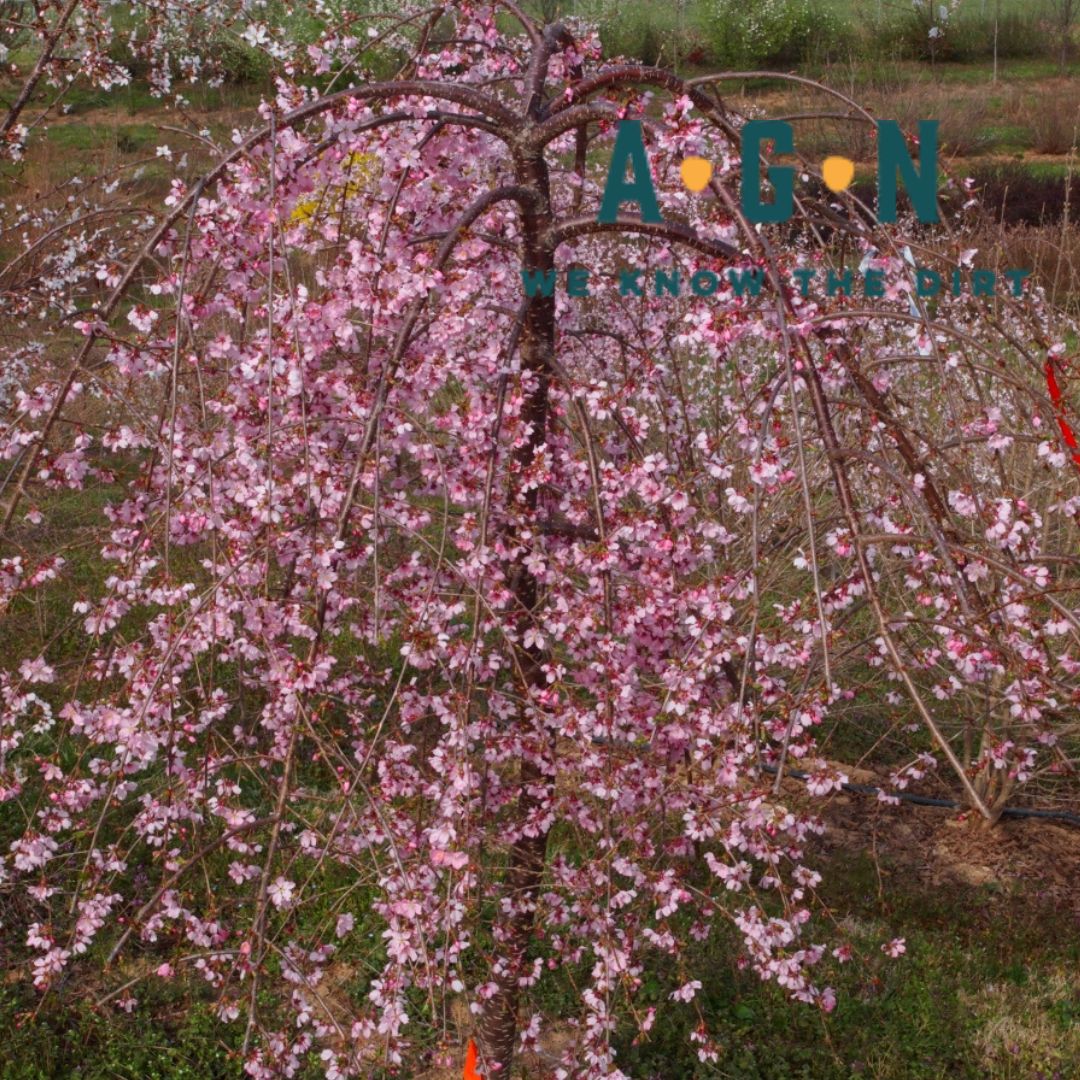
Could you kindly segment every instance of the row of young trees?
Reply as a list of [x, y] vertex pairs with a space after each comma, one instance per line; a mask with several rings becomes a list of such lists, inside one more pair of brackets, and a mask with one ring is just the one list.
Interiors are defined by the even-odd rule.
[[[959, 220], [906, 241], [858, 202], [802, 183], [792, 224], [764, 231], [741, 216], [738, 114], [726, 101], [724, 76], [685, 80], [642, 64], [604, 62], [587, 26], [539, 25], [507, 0], [354, 13], [297, 57], [245, 8], [162, 6], [160, 20], [237, 18], [236, 31], [281, 46], [283, 70], [256, 126], [201, 175], [178, 175], [159, 214], [118, 206], [106, 191], [3, 209], [20, 249], [3, 270], [10, 306], [5, 368], [17, 374], [2, 435], [4, 544], [0, 601], [8, 625], [49, 610], [42, 641], [25, 636], [0, 674], [3, 929], [41, 995], [77, 972], [105, 967], [112, 982], [100, 1001], [134, 1006], [143, 977], [205, 982], [222, 1023], [239, 1025], [251, 1076], [291, 1075], [313, 1054], [331, 1075], [414, 1074], [458, 1045], [452, 1003], [468, 1002], [485, 1076], [503, 1075], [544, 1036], [534, 992], [546, 980], [573, 985], [578, 1009], [556, 1076], [619, 1077], [618, 1039], [645, 1038], [664, 1013], [639, 1001], [646, 970], [666, 972], [668, 1009], [697, 1011], [695, 951], [733, 924], [745, 963], [801, 1001], [831, 1010], [828, 970], [851, 946], [811, 927], [818, 877], [807, 851], [821, 821], [770, 772], [798, 765], [819, 797], [843, 783], [842, 767], [819, 750], [817, 733], [872, 705], [911, 747], [889, 779], [897, 790], [935, 770], [989, 824], [1022, 786], [1073, 773], [1078, 624], [1072, 588], [1080, 495], [1046, 372], [1064, 381], [1067, 338], [1037, 298], [918, 297], [911, 266], [971, 264]], [[116, 82], [97, 9], [72, 0], [44, 23], [38, 59], [3, 128], [15, 155], [43, 86], [80, 56], [84, 76]], [[612, 140], [621, 119], [642, 122], [664, 221], [596, 220]], [[626, 265], [670, 272], [761, 270], [761, 292], [624, 296], [617, 273]], [[60, 491], [106, 491], [91, 550], [92, 586], [76, 587], [68, 539], [49, 525]], [[799, 293], [790, 272], [843, 264], [882, 271], [882, 297]], [[579, 268], [612, 285], [587, 298], [523, 291], [520, 271]], [[345, 1003], [334, 990], [336, 959], [363, 929], [365, 971]], [[691, 154], [714, 163], [706, 192], [687, 192], [679, 168]], [[393, 78], [364, 77], [366, 47], [401, 58]], [[721, 1055], [701, 1012], [690, 1035], [703, 1062]], [[177, 57], [158, 49], [158, 86], [176, 75]], [[871, 120], [843, 98], [852, 123]]]

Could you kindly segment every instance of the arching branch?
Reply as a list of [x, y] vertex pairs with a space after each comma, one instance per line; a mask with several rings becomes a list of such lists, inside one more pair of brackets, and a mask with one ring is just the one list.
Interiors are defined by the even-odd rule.
[[556, 223], [549, 232], [553, 247], [581, 236], [605, 233], [632, 233], [650, 236], [687, 246], [712, 256], [728, 259], [737, 257], [740, 253], [738, 249], [722, 241], [709, 239], [698, 234], [690, 227], [677, 222], [668, 221], [656, 223], [621, 216], [612, 222], [599, 222], [595, 218], [583, 217]]
[[446, 261], [463, 231], [492, 206], [500, 202], [512, 200], [518, 202], [522, 207], [535, 209], [538, 202], [538, 195], [533, 189], [520, 185], [511, 185], [497, 188], [483, 194], [471, 204], [447, 233], [440, 246], [437, 257], [437, 262], [440, 266]]
[[[218, 162], [161, 222], [126, 269], [119, 282], [104, 303], [92, 313], [102, 323], [111, 316], [133, 283], [145, 262], [150, 258], [177, 221], [181, 220], [204, 191], [222, 178], [230, 167], [279, 131], [297, 126], [349, 100], [376, 102], [398, 98], [423, 97], [445, 100], [468, 107], [495, 121], [509, 132], [517, 119], [496, 99], [466, 86], [427, 80], [407, 80], [399, 82], [384, 82], [355, 87], [306, 103], [255, 133]], [[80, 370], [101, 333], [96, 328], [89, 333], [72, 362], [43, 426], [41, 434], [21, 469], [16, 485], [4, 514], [0, 531], [8, 531], [24, 492], [26, 484], [37, 465], [50, 431], [63, 409]], [[352, 128], [353, 133], [409, 120], [409, 113], [398, 111], [386, 117], [375, 117]], [[495, 124], [485, 125], [485, 129], [506, 141], [511, 136], [500, 134]], [[432, 118], [442, 120], [442, 113], [433, 109]]]
[[534, 42], [535, 47], [529, 71], [525, 83], [525, 115], [534, 119], [539, 118], [543, 112], [543, 91], [551, 58], [559, 47], [567, 48], [575, 44], [574, 38], [563, 23], [555, 23], [545, 28], [542, 39]]

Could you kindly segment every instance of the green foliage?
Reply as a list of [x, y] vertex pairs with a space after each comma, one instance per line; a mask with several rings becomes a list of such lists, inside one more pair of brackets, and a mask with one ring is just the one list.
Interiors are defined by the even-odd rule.
[[723, 65], [745, 67], [788, 66], [813, 60], [820, 61], [840, 52], [850, 34], [849, 24], [830, 6], [820, 0], [762, 0], [751, 5], [739, 0], [717, 0], [705, 20], [705, 30], [712, 47], [713, 59]]
[[[1045, 29], [1031, 8], [1025, 10], [1003, 13], [998, 22], [997, 51], [999, 59], [1029, 58], [1043, 56], [1046, 51], [1047, 42]], [[947, 37], [952, 59], [963, 62], [991, 59], [994, 52], [994, 19], [986, 15], [975, 15], [973, 11], [958, 16]]]
[[239, 83], [269, 84], [273, 65], [273, 61], [265, 51], [251, 47], [241, 39], [233, 35], [222, 35], [213, 45], [215, 60], [220, 66], [228, 82]]
[[[882, 50], [890, 54], [918, 60], [950, 61], [966, 63], [991, 59], [994, 55], [995, 17], [992, 4], [982, 8], [963, 4], [952, 17], [943, 22], [933, 19], [923, 8], [915, 8], [879, 25], [877, 32]], [[1046, 55], [1048, 45], [1045, 28], [1035, 6], [1010, 9], [1006, 5], [997, 19], [997, 52], [999, 59], [1032, 58]], [[939, 25], [942, 36], [932, 43], [928, 32], [933, 25]]]
[[[597, 23], [606, 52], [679, 67], [758, 67], [818, 64], [845, 58], [927, 60], [931, 58], [930, 28], [934, 22], [929, 11], [881, 0], [769, 0], [677, 0], [666, 5], [635, 0], [555, 0], [545, 5], [545, 18], [578, 15]], [[995, 5], [979, 5], [968, 1], [943, 26], [943, 35], [932, 44], [934, 61], [969, 62], [990, 60], [994, 51]], [[1003, 0], [997, 23], [997, 51], [999, 60], [1048, 57], [1052, 50], [1039, 6], [1016, 0]]]
[[695, 3], [684, 0], [671, 4], [632, 3], [581, 5], [579, 13], [597, 22], [605, 50], [609, 55], [626, 55], [648, 63], [674, 66], [751, 67], [825, 60], [839, 54], [850, 36], [848, 23], [827, 0], [763, 0], [751, 6], [739, 0], [713, 0]]
[[685, 4], [681, 10], [674, 5], [653, 5], [642, 3], [629, 3], [609, 12], [605, 9], [615, 6], [604, 4], [596, 10], [588, 12], [588, 16], [597, 21], [605, 53], [609, 55], [633, 57], [649, 64], [674, 65], [680, 56], [685, 57], [690, 48], [689, 24], [685, 16]]

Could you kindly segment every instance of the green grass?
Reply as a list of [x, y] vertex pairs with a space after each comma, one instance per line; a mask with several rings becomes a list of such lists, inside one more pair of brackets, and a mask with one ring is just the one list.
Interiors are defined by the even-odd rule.
[[1025, 161], [1014, 166], [1033, 178], [1043, 180], [1059, 180], [1064, 181], [1071, 171], [1073, 175], [1078, 175], [1075, 165], [1071, 170], [1067, 162], [1044, 161]]
[[118, 149], [125, 153], [143, 153], [149, 150], [153, 150], [162, 140], [162, 136], [158, 129], [152, 124], [143, 123], [122, 126], [116, 129], [116, 138]]
[[[800, 68], [801, 73], [841, 86], [867, 87], [881, 85], [904, 86], [919, 82], [955, 85], [994, 86], [992, 61], [940, 62], [935, 65], [913, 60], [889, 60], [882, 62], [864, 56], [854, 60], [804, 64]], [[1047, 60], [1018, 58], [999, 60], [998, 83], [1042, 81], [1059, 77], [1058, 65]], [[1069, 79], [1080, 75], [1080, 61], [1068, 64], [1065, 74]]]
[[1012, 153], [1021, 153], [1031, 147], [1033, 142], [1033, 136], [1029, 128], [1019, 124], [1000, 123], [986, 126], [980, 133], [985, 140], [984, 152], [1001, 154]]
[[78, 115], [93, 110], [105, 108], [124, 111], [131, 115], [151, 109], [160, 109], [163, 101], [152, 94], [147, 83], [134, 79], [129, 85], [108, 91], [95, 88], [76, 82], [68, 90], [64, 96], [62, 104], [67, 107], [68, 115]]
[[46, 137], [49, 142], [65, 150], [87, 151], [101, 148], [104, 144], [107, 137], [107, 132], [98, 126], [82, 123], [68, 123], [52, 126], [47, 130]]
[[[688, 1051], [684, 1027], [658, 1024], [651, 1042], [634, 1048], [625, 1034], [619, 1064], [636, 1079], [722, 1077], [738, 1080], [831, 1080], [858, 1076], [886, 1080], [933, 1080], [951, 1078], [1021, 1080], [1069, 1066], [1080, 1049], [1075, 1020], [1080, 1003], [1072, 973], [1080, 959], [1080, 939], [1042, 910], [995, 888], [921, 887], [899, 868], [884, 864], [886, 904], [879, 899], [877, 870], [867, 854], [847, 852], [834, 856], [823, 870], [825, 895], [863, 956], [821, 976], [837, 988], [838, 1005], [831, 1015], [787, 1001], [778, 989], [736, 969], [734, 941], [698, 956], [692, 973], [704, 983], [698, 999], [712, 1032], [726, 1050], [717, 1067], [701, 1066]], [[907, 955], [895, 960], [884, 957], [878, 946], [895, 935], [907, 938]], [[661, 981], [646, 974], [645, 991], [663, 1006]]]
[[[924, 886], [888, 860], [880, 863], [885, 885], [882, 901], [877, 867], [867, 854], [844, 851], [826, 860], [824, 896], [861, 955], [844, 967], [822, 965], [821, 980], [837, 986], [838, 1006], [832, 1015], [788, 1001], [776, 987], [737, 967], [738, 943], [727, 934], [686, 958], [688, 976], [703, 981], [697, 1000], [724, 1055], [716, 1067], [698, 1064], [687, 1039], [694, 1011], [669, 1005], [670, 961], [659, 956], [645, 969], [639, 1004], [657, 1006], [661, 1016], [648, 1041], [634, 1047], [628, 1027], [619, 1030], [619, 1064], [636, 1080], [727, 1078], [731, 1080], [839, 1080], [857, 1076], [885, 1080], [1024, 1080], [1070, 1067], [1080, 1049], [1080, 1002], [1074, 974], [1080, 959], [1080, 939], [1064, 920], [1026, 897], [993, 887]], [[242, 1024], [222, 1025], [211, 1014], [211, 997], [199, 982], [145, 980], [132, 989], [140, 1004], [129, 1014], [109, 1005], [95, 1012], [73, 982], [48, 997], [34, 1020], [35, 995], [14, 984], [0, 989], [0, 1021], [7, 1035], [0, 1070], [2, 1080], [241, 1077], [237, 1050]], [[346, 909], [361, 916], [367, 902], [343, 874], [295, 915], [298, 933], [316, 932]], [[335, 961], [351, 974], [342, 991], [359, 1002], [376, 959], [370, 930], [360, 917]], [[537, 1002], [554, 1024], [573, 1007], [570, 984], [548, 984]], [[906, 937], [908, 953], [895, 961], [882, 956], [878, 945], [894, 936]], [[813, 939], [827, 940], [828, 928], [822, 921]]]
[[51, 126], [47, 130], [46, 137], [51, 144], [66, 150], [89, 151], [104, 149], [114, 145], [123, 154], [144, 153], [154, 147], [163, 139], [155, 125], [146, 123], [112, 126], [90, 123], [70, 122]]
[[[144, 1080], [209, 1080], [244, 1076], [239, 1058], [240, 1032], [217, 1021], [206, 1003], [193, 1004], [161, 992], [143, 996], [144, 1002], [131, 1016], [109, 1009], [94, 1011], [85, 1001], [48, 1001], [36, 1019], [29, 1015], [34, 1003], [19, 997], [9, 988], [0, 988], [0, 1019], [5, 1031], [5, 1048], [0, 1054], [0, 1079], [5, 1080], [50, 1080], [63, 1078], [101, 1080], [129, 1077]], [[146, 1024], [146, 1014], [156, 1009], [165, 1019]]]

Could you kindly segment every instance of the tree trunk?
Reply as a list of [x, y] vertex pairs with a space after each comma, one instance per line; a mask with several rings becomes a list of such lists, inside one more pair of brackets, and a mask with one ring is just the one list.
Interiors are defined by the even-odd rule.
[[[487, 1080], [510, 1075], [519, 1025], [520, 979], [526, 969], [526, 954], [535, 924], [535, 907], [546, 863], [548, 831], [529, 819], [539, 818], [554, 789], [554, 736], [544, 732], [524, 733], [528, 718], [522, 717], [524, 741], [534, 743], [534, 753], [542, 762], [524, 756], [519, 767], [515, 828], [500, 908], [494, 928], [496, 957], [491, 978], [499, 989], [486, 1003], [478, 1030]], [[529, 301], [523, 325], [520, 352], [523, 371], [535, 381], [523, 410], [523, 419], [531, 426], [528, 438], [513, 454], [518, 477], [528, 468], [547, 441], [551, 365], [555, 344], [555, 292], [550, 297], [536, 296]], [[547, 166], [540, 155], [522, 163], [517, 181], [537, 193], [536, 205], [523, 209], [523, 267], [544, 272], [554, 269], [554, 251], [546, 239], [551, 220]], [[516, 604], [519, 642], [531, 624], [540, 595], [539, 584], [520, 553], [510, 570], [510, 582]], [[543, 650], [534, 645], [518, 648], [518, 662], [522, 674], [524, 698], [545, 684], [542, 666], [547, 656]], [[534, 520], [539, 505], [539, 489], [534, 485], [513, 509]]]
[[[495, 928], [497, 957], [493, 978], [499, 988], [487, 1004], [478, 1029], [486, 1069], [485, 1080], [510, 1076], [519, 1024], [520, 978], [525, 972], [526, 952], [535, 924], [535, 902], [545, 867], [548, 832], [544, 830], [533, 836], [522, 835], [513, 843], [503, 897], [513, 905], [509, 913], [500, 916]], [[520, 768], [517, 813], [519, 828], [543, 802], [543, 792], [551, 780], [534, 764], [523, 761]]]

